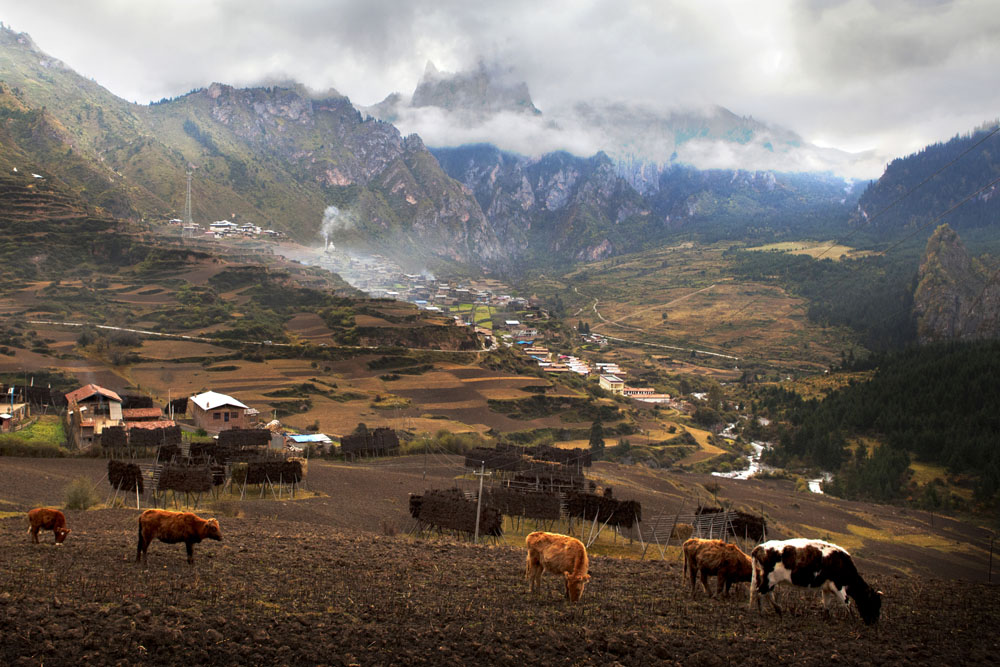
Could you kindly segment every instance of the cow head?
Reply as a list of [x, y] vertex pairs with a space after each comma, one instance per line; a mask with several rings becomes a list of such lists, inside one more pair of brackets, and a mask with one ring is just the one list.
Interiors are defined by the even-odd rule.
[[213, 518], [206, 521], [204, 529], [204, 533], [203, 537], [213, 539], [218, 541], [222, 541], [220, 526], [218, 520]]
[[591, 578], [590, 574], [574, 575], [569, 572], [565, 572], [567, 591], [571, 602], [578, 602], [582, 596], [586, 584]]
[[71, 529], [63, 528], [56, 528], [54, 531], [56, 544], [62, 544], [67, 536], [71, 531]]
[[868, 589], [866, 595], [856, 600], [857, 608], [862, 619], [866, 624], [871, 625], [879, 621], [883, 592], [872, 589]]

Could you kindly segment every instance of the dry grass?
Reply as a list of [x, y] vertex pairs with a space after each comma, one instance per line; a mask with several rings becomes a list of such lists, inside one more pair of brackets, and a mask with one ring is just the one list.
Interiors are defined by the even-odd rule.
[[[835, 361], [844, 345], [844, 332], [810, 323], [806, 317], [803, 301], [775, 286], [733, 281], [721, 246], [693, 246], [649, 252], [588, 265], [568, 275], [580, 296], [568, 321], [583, 317], [590, 322], [592, 330], [617, 336], [682, 347], [694, 347], [731, 355], [769, 360], [783, 366], [796, 365], [821, 369]], [[697, 366], [705, 363], [684, 361], [682, 352], [677, 352], [678, 361]], [[603, 321], [591, 310], [596, 298]]]
[[863, 257], [872, 255], [872, 251], [863, 251], [831, 241], [820, 242], [816, 241], [789, 241], [769, 244], [755, 247], [748, 247], [747, 250], [756, 251], [781, 251], [789, 254], [804, 255], [819, 259], [830, 259], [834, 261]]

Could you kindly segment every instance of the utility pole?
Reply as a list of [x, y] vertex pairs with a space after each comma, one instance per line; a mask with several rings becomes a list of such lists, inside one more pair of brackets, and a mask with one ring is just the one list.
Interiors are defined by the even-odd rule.
[[187, 178], [186, 189], [186, 195], [184, 215], [184, 222], [187, 226], [193, 224], [191, 206], [191, 192], [192, 170], [189, 168], [186, 173]]
[[474, 542], [478, 543], [480, 517], [483, 485], [483, 481], [486, 476], [492, 475], [492, 470], [489, 474], [485, 472], [485, 462], [481, 460], [481, 471], [472, 473], [479, 477], [479, 494], [477, 500], [477, 507]]
[[[993, 550], [994, 546], [995, 534], [992, 534], [990, 540], [990, 551], [989, 555], [988, 576], [988, 584], [992, 584], [992, 570]], [[477, 521], [477, 528], [478, 526], [478, 519]]]

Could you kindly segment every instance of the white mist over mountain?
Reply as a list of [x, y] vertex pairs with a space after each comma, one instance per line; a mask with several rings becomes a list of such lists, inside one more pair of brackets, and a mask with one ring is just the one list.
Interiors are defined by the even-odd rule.
[[487, 142], [503, 150], [531, 157], [562, 150], [585, 158], [602, 151], [618, 162], [645, 163], [660, 166], [677, 163], [704, 169], [821, 173], [832, 173], [847, 179], [877, 178], [888, 159], [872, 152], [854, 153], [809, 144], [792, 131], [734, 113], [717, 105], [698, 108], [657, 108], [642, 104], [593, 100], [539, 111], [533, 103], [526, 84], [513, 77], [510, 68], [480, 63], [476, 69], [452, 74], [439, 71], [431, 62], [410, 98], [396, 92], [378, 104], [359, 108], [363, 112], [395, 124], [402, 132], [419, 134], [428, 146], [448, 147]]

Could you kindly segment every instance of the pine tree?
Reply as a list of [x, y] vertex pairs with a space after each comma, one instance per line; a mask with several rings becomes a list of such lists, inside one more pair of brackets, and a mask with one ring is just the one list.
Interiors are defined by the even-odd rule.
[[605, 447], [604, 440], [604, 430], [601, 421], [599, 420], [593, 422], [590, 432], [589, 445], [593, 459], [602, 459]]

